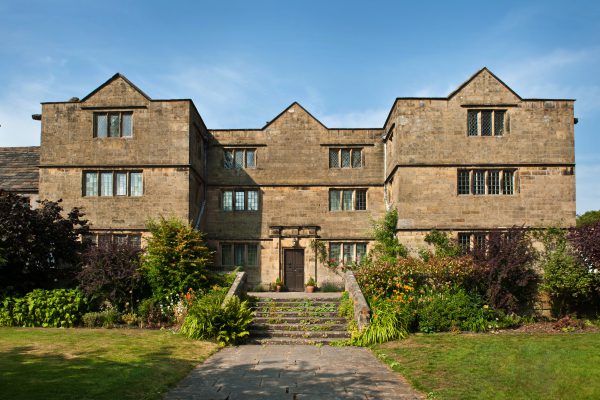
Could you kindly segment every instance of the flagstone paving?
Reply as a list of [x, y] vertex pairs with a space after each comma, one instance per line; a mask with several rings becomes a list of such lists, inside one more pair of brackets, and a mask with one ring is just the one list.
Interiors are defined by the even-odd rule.
[[422, 395], [411, 388], [408, 383], [382, 363], [368, 349], [352, 347], [343, 347], [292, 345], [247, 345], [243, 346], [225, 348], [205, 361], [195, 369], [172, 390], [166, 394], [165, 400], [201, 399], [206, 400], [267, 399], [288, 399], [292, 400], [311, 399], [424, 399]]

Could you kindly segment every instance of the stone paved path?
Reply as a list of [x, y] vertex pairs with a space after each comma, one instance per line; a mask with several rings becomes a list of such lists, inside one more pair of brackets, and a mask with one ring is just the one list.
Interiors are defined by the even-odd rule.
[[194, 370], [173, 389], [164, 396], [166, 400], [196, 399], [201, 400], [276, 399], [363, 399], [422, 399], [423, 396], [410, 387], [402, 378], [383, 364], [367, 349], [350, 347], [343, 347], [288, 345], [248, 345], [235, 348], [225, 348], [208, 359]]

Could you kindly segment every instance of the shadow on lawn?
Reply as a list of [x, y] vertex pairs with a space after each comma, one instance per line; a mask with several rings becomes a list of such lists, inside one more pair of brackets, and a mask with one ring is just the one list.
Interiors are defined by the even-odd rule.
[[[0, 353], [0, 399], [118, 399], [122, 398], [155, 399], [186, 375], [198, 362], [174, 357], [172, 347], [163, 347], [160, 351], [132, 356], [133, 361], [118, 361], [106, 359], [113, 356], [105, 351], [87, 351], [74, 354], [38, 354], [35, 346], [20, 346]], [[118, 359], [118, 354], [113, 355]]]

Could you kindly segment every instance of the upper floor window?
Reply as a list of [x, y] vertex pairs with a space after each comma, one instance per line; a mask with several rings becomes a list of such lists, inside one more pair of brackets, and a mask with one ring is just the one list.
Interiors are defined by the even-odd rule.
[[343, 211], [362, 210], [366, 210], [367, 190], [365, 189], [331, 189], [329, 192], [329, 207], [330, 211]]
[[329, 150], [329, 168], [358, 168], [362, 167], [363, 163], [362, 156], [362, 148], [333, 148]]
[[224, 168], [229, 169], [256, 168], [256, 149], [224, 149]]
[[121, 196], [142, 196], [143, 192], [143, 175], [141, 171], [120, 171], [103, 170], [101, 171], [85, 171], [83, 183], [83, 195], [87, 197], [102, 196], [102, 197]]
[[458, 195], [465, 195], [471, 194], [476, 195], [513, 195], [515, 192], [515, 170], [504, 170], [496, 169], [484, 170], [480, 169], [472, 170], [465, 169], [463, 170], [458, 170], [457, 183]]
[[258, 190], [238, 189], [231, 190], [222, 190], [221, 207], [223, 211], [257, 211], [259, 208], [259, 194]]
[[468, 136], [502, 136], [505, 131], [505, 120], [506, 110], [467, 110], [467, 126]]
[[99, 138], [114, 137], [132, 137], [132, 112], [100, 112], [98, 113], [94, 113], [94, 136]]

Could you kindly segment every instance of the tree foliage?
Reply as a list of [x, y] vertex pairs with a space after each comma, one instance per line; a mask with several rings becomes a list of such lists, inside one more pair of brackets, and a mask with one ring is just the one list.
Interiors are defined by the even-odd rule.
[[83, 255], [84, 266], [78, 275], [79, 285], [83, 292], [97, 302], [107, 301], [120, 310], [133, 309], [135, 300], [141, 299], [144, 287], [142, 277], [138, 270], [142, 249], [127, 243], [116, 243], [90, 247]]
[[[445, 232], [441, 232], [436, 230], [432, 230], [424, 238], [425, 242], [429, 244], [434, 246], [435, 256], [438, 257], [453, 257], [460, 256], [463, 252], [463, 251], [459, 244], [455, 241], [451, 240]], [[426, 257], [430, 254], [427, 252], [421, 255]]]
[[581, 227], [599, 222], [600, 222], [600, 210], [596, 210], [594, 211], [588, 211], [583, 214], [577, 216], [576, 223], [577, 228]]
[[382, 261], [394, 262], [399, 257], [406, 257], [408, 252], [405, 246], [401, 244], [396, 236], [396, 232], [398, 219], [398, 214], [396, 209], [389, 211], [379, 220], [378, 220], [373, 223], [373, 235], [375, 240], [375, 244], [370, 256], [376, 258]]
[[175, 218], [162, 218], [149, 221], [147, 226], [151, 234], [147, 246], [141, 269], [152, 289], [155, 298], [165, 298], [177, 294], [186, 293], [189, 289], [198, 290], [204, 288], [209, 282], [209, 274], [207, 268], [213, 254], [205, 244], [202, 233], [194, 229], [189, 225]]
[[85, 247], [78, 239], [80, 235], [88, 232], [87, 220], [82, 219], [84, 215], [79, 208], [74, 208], [63, 217], [60, 200], [56, 202], [44, 200], [37, 209], [32, 209], [27, 198], [7, 192], [0, 192], [0, 246], [5, 263], [0, 265], [0, 282], [4, 291], [23, 294], [35, 288], [46, 288], [63, 287], [72, 283], [79, 265], [81, 252]]
[[585, 265], [599, 273], [600, 273], [600, 221], [581, 226], [570, 230], [568, 238], [576, 253]]

